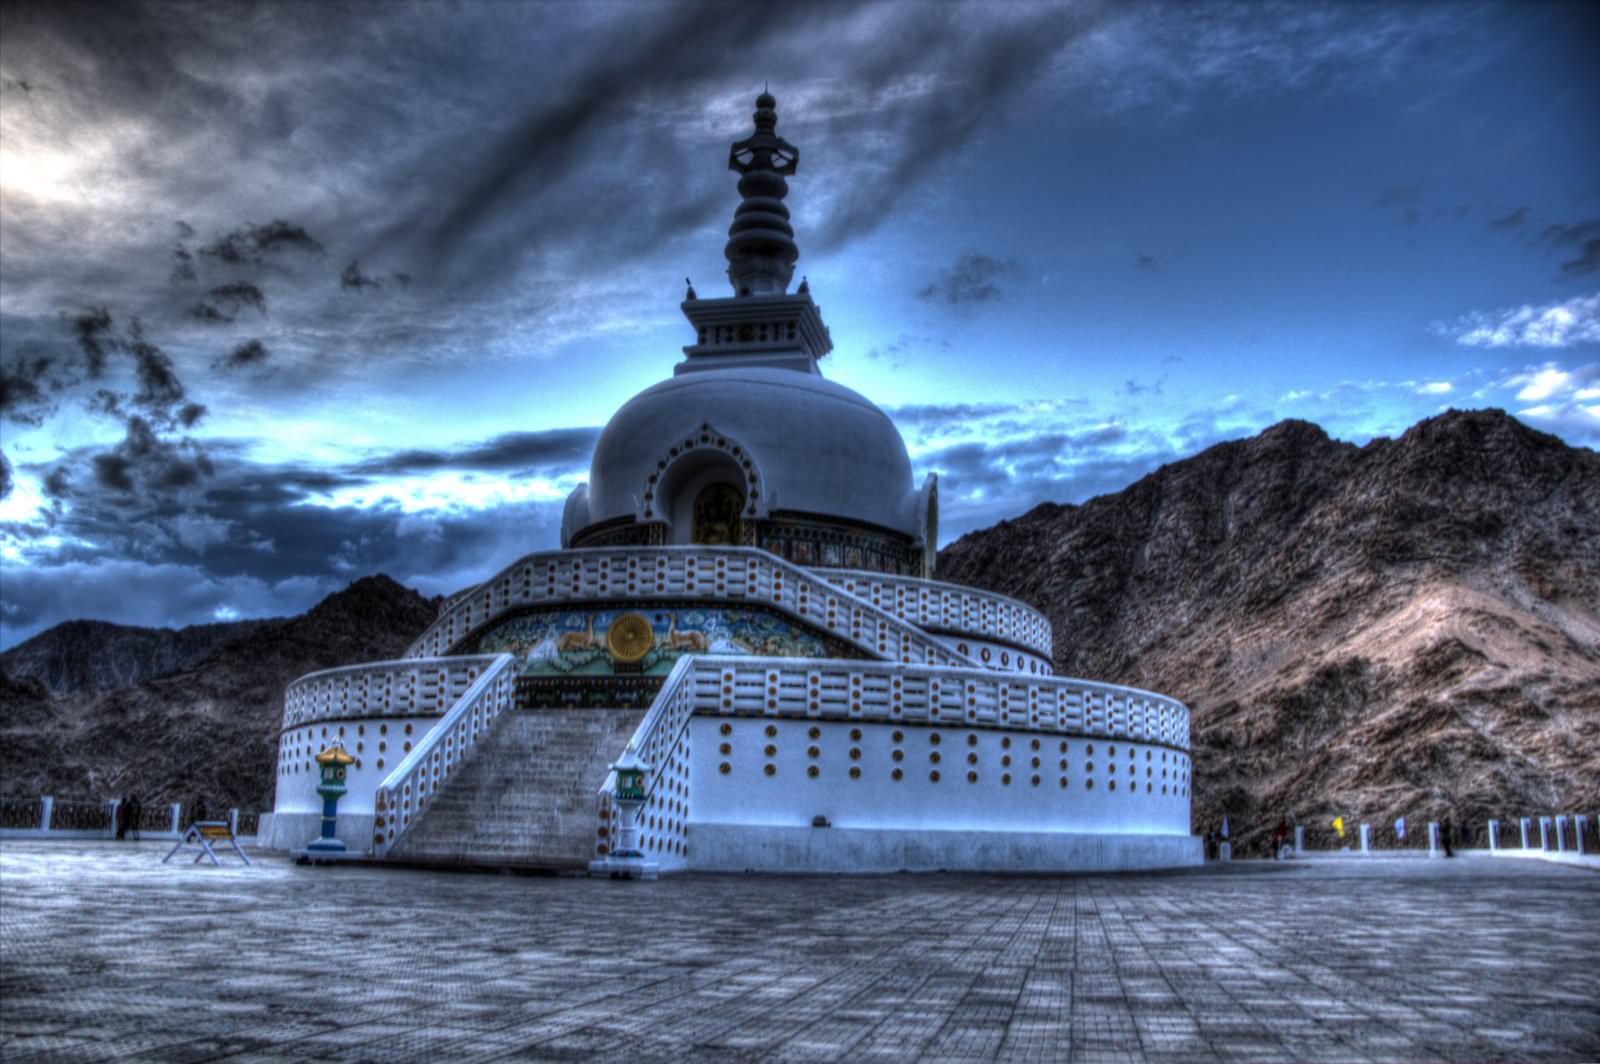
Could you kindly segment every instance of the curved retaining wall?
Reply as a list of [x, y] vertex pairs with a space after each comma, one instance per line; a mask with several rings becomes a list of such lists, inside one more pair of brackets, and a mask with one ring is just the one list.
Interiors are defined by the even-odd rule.
[[[1051, 623], [1041, 612], [1017, 600], [991, 592], [945, 582], [866, 571], [816, 569], [815, 574], [826, 581], [931, 632], [958, 637], [950, 643], [962, 640], [977, 644], [1005, 645], [1013, 654], [1020, 649], [1048, 666], [1052, 656], [1053, 634]], [[985, 667], [1002, 667], [985, 663]]]

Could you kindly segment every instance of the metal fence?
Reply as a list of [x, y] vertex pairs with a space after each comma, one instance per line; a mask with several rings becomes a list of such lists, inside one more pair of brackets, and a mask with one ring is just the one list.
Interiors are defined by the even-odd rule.
[[[1392, 820], [1363, 822], [1351, 817], [1343, 817], [1342, 834], [1330, 819], [1290, 824], [1286, 845], [1296, 852], [1311, 854], [1418, 854], [1459, 850], [1519, 850], [1600, 855], [1600, 810], [1593, 814], [1568, 814], [1546, 813], [1478, 821], [1431, 821], [1424, 818], [1405, 817], [1403, 828]], [[1228, 841], [1233, 857], [1267, 857], [1273, 855], [1273, 832], [1233, 824], [1230, 839], [1223, 840], [1217, 827], [1200, 833], [1208, 839], [1208, 856], [1217, 856], [1222, 841]]]
[[[13, 796], [0, 796], [0, 831], [9, 837], [116, 838], [120, 810], [120, 800], [46, 796]], [[128, 837], [174, 838], [194, 817], [179, 803], [151, 802], [141, 804], [137, 818], [123, 823]], [[259, 829], [261, 812], [230, 809], [216, 813], [216, 819], [226, 819], [235, 825], [235, 834], [242, 839], [253, 839]]]

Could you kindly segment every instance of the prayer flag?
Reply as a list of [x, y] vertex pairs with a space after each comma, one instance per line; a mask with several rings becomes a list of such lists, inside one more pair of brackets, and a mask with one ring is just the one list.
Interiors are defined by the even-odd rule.
[[1332, 826], [1336, 831], [1341, 840], [1345, 836], [1343, 816], [1335, 818], [1332, 822]]

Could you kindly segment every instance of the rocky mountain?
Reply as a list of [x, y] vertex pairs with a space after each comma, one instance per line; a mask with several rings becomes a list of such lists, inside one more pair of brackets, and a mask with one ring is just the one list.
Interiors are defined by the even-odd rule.
[[1324, 827], [1335, 816], [1387, 825], [1400, 816], [1484, 825], [1485, 819], [1600, 806], [1600, 453], [1567, 445], [1497, 411], [1450, 412], [1361, 447], [1332, 440], [1316, 425], [1292, 420], [1161, 468], [1123, 491], [1076, 506], [1048, 505], [954, 542], [940, 554], [940, 577], [1013, 595], [1045, 611], [1055, 626], [1057, 671], [1153, 689], [1179, 697], [1191, 707], [1195, 766], [1194, 821], [1201, 832], [1228, 814], [1237, 844], [1259, 850], [1279, 817]]
[[52, 694], [108, 691], [137, 684], [150, 677], [198, 664], [224, 643], [274, 621], [256, 620], [189, 626], [177, 630], [126, 626], [95, 620], [74, 620], [58, 625], [0, 654], [0, 671], [14, 678], [28, 677], [38, 681]]
[[[436, 616], [439, 604], [381, 575], [359, 580], [298, 617], [252, 624], [236, 637], [218, 644], [202, 659], [116, 690], [53, 696], [36, 678], [0, 674], [0, 778], [8, 795], [48, 794], [101, 798], [136, 790], [147, 805], [204, 798], [209, 808], [270, 810], [284, 687], [296, 677], [318, 669], [396, 657]], [[29, 642], [39, 642], [72, 625], [62, 625]]]

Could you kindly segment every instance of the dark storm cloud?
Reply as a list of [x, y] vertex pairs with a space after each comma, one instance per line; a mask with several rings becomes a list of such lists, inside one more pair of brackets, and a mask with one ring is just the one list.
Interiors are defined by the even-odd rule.
[[1101, 21], [1106, 8], [1057, 4], [1030, 8], [1007, 8], [1007, 16], [968, 24], [961, 20], [969, 13], [956, 5], [906, 5], [906, 18], [865, 53], [849, 57], [870, 89], [878, 88], [919, 67], [931, 66], [958, 78], [958, 85], [887, 104], [870, 130], [872, 143], [888, 146], [889, 156], [872, 159], [869, 179], [853, 181], [833, 203], [817, 239], [820, 249], [833, 250], [883, 224], [897, 204], [954, 152], [968, 142], [1001, 107], [1032, 82], [1054, 56]]
[[[79, 449], [45, 478], [45, 493], [54, 498], [71, 498], [49, 527], [9, 524], [2, 530], [25, 542], [49, 537], [64, 542], [45, 563], [7, 571], [5, 637], [9, 644], [68, 616], [98, 616], [129, 623], [165, 624], [206, 620], [209, 612], [187, 612], [190, 592], [200, 596], [193, 609], [205, 611], [225, 606], [243, 615], [296, 614], [358, 576], [381, 571], [431, 594], [448, 592], [483, 579], [528, 551], [557, 546], [561, 503], [511, 504], [487, 509], [413, 515], [391, 501], [364, 507], [328, 505], [326, 492], [370, 483], [366, 477], [303, 467], [264, 465], [240, 459], [237, 447], [224, 441], [214, 464], [184, 446], [164, 443], [149, 424], [134, 418], [120, 447], [103, 455]], [[513, 446], [493, 439], [480, 446], [486, 461], [526, 459], [561, 451], [559, 447], [513, 455]], [[164, 612], [153, 620], [137, 612], [154, 600]], [[67, 464], [84, 466], [87, 476], [71, 478]]]
[[235, 311], [244, 306], [251, 307], [264, 316], [266, 312], [266, 301], [263, 292], [254, 284], [244, 281], [237, 281], [210, 288], [210, 294], [213, 299], [226, 304], [232, 304]]
[[417, 473], [445, 469], [494, 471], [512, 471], [557, 468], [565, 470], [581, 468], [586, 465], [599, 435], [599, 428], [576, 428], [504, 434], [475, 445], [451, 452], [428, 450], [401, 451], [351, 466], [352, 472], [365, 475], [391, 475]]
[[367, 288], [377, 289], [383, 285], [381, 281], [365, 273], [360, 269], [359, 260], [352, 259], [341, 274], [340, 282], [342, 290], [349, 290], [360, 291]]
[[264, 364], [269, 356], [269, 351], [260, 339], [253, 338], [239, 344], [226, 356], [213, 361], [213, 367], [228, 370], [237, 369]]
[[443, 192], [444, 208], [424, 235], [424, 245], [433, 256], [445, 258], [461, 251], [463, 242], [483, 229], [497, 229], [504, 216], [513, 216], [550, 186], [563, 179], [595, 138], [615, 136], [611, 121], [633, 100], [675, 91], [707, 78], [707, 56], [746, 53], [759, 43], [827, 13], [821, 5], [753, 5], [693, 4], [671, 9], [639, 9], [638, 18], [629, 18], [627, 36], [617, 35], [593, 51], [597, 57], [555, 96], [518, 121], [472, 165], [458, 169], [471, 177], [465, 184]]
[[1519, 227], [1525, 222], [1530, 210], [1524, 206], [1516, 209], [1505, 215], [1489, 220], [1488, 224], [1491, 228], [1500, 229], [1507, 229]]
[[1573, 224], [1559, 223], [1545, 227], [1541, 235], [1544, 242], [1561, 249], [1576, 249], [1576, 256], [1560, 263], [1560, 271], [1563, 276], [1578, 276], [1600, 271], [1600, 217]]
[[145, 337], [141, 323], [135, 320], [132, 324], [126, 346], [135, 363], [135, 369], [139, 390], [131, 399], [135, 404], [163, 417], [170, 417], [171, 408], [185, 398], [186, 390], [177, 375], [172, 361], [162, 349]]
[[276, 219], [263, 225], [247, 223], [241, 227], [218, 238], [211, 244], [200, 249], [201, 254], [213, 257], [222, 262], [231, 265], [261, 264], [268, 255], [288, 251], [296, 251], [320, 255], [326, 253], [323, 245], [300, 225], [280, 219]]
[[914, 463], [916, 476], [937, 471], [941, 488], [941, 528], [954, 537], [1026, 511], [1043, 502], [1077, 503], [1122, 488], [1179, 456], [1159, 435], [1137, 437], [1119, 423], [1078, 430], [1047, 431], [998, 443], [983, 441], [959, 444], [922, 455]]
[[192, 252], [180, 245], [172, 251], [173, 264], [170, 279], [174, 283], [185, 283], [197, 280]]
[[[134, 415], [127, 418], [125, 439], [112, 450], [88, 455], [88, 466], [95, 484], [119, 496], [130, 496], [137, 487], [154, 499], [170, 491], [194, 485], [210, 467], [209, 460], [189, 441], [175, 443], [163, 438], [146, 418]], [[124, 505], [130, 500], [118, 497], [117, 505]], [[194, 416], [197, 421], [202, 407]]]
[[85, 357], [90, 378], [97, 378], [103, 374], [109, 352], [116, 349], [117, 343], [111, 332], [113, 321], [108, 309], [104, 307], [93, 307], [78, 315], [69, 317], [69, 324]]
[[948, 305], [983, 304], [1002, 298], [1002, 290], [997, 281], [1013, 271], [1012, 264], [985, 254], [968, 252], [960, 255], [953, 265], [944, 269], [939, 277], [916, 291], [917, 297], [924, 300], [943, 302]]
[[28, 355], [18, 354], [7, 364], [0, 364], [0, 418], [22, 425], [37, 426], [55, 410], [51, 397], [52, 371], [57, 361], [53, 355]]
[[187, 313], [190, 318], [205, 324], [223, 325], [232, 323], [235, 319], [223, 313], [214, 306], [208, 303], [198, 303], [191, 306]]
[[[809, 189], [826, 189], [827, 209], [821, 228], [800, 239], [821, 250], [835, 249], [883, 224], [895, 206], [977, 131], [998, 106], [1028, 84], [1048, 60], [1099, 15], [1096, 7], [1007, 8], [1003, 15], [978, 17], [956, 5], [710, 4], [635, 8], [563, 86], [513, 124], [468, 166], [453, 162], [417, 215], [390, 226], [386, 240], [403, 240], [420, 230], [420, 258], [431, 263], [465, 262], [468, 249], [493, 252], [478, 270], [496, 269], [506, 256], [598, 225], [627, 233], [629, 244], [648, 243], [701, 227], [729, 206], [726, 188], [701, 179], [703, 161], [685, 159], [683, 148], [655, 123], [634, 119], [629, 111], [653, 104], [679, 110], [681, 101], [727, 91], [727, 55], [739, 55], [774, 79], [783, 134], [782, 79], [849, 78], [850, 90], [825, 90], [811, 118], [854, 164], [852, 174]], [[608, 169], [619, 159], [638, 159], [632, 174], [558, 198], [552, 194], [603, 147]], [[951, 82], [939, 91], [903, 92], [906, 80], [933, 70]], [[640, 173], [672, 194], [641, 195]], [[836, 42], [820, 62], [812, 41]], [[618, 130], [617, 119], [628, 119], [631, 130]]]

